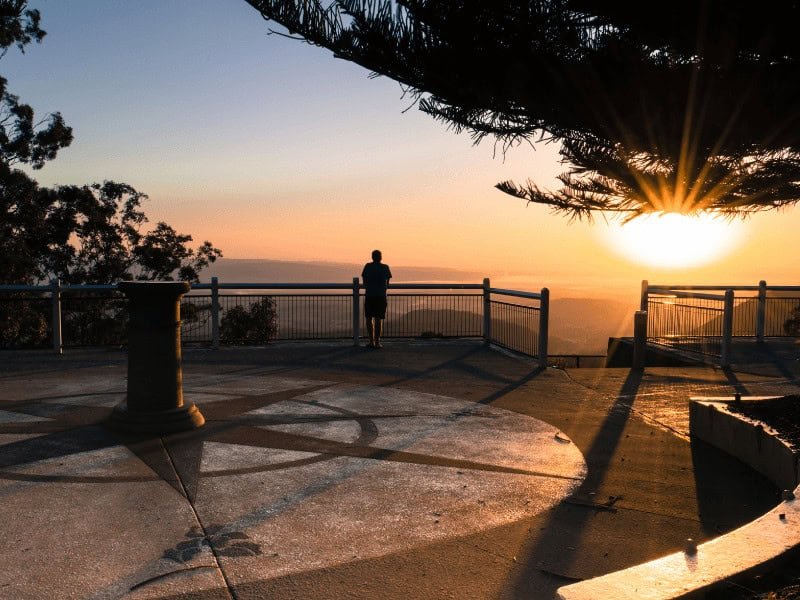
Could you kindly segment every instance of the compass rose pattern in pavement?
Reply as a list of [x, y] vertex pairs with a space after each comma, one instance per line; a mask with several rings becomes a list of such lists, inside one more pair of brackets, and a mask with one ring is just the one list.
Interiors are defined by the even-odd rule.
[[[193, 377], [185, 386], [186, 399], [199, 404], [208, 424], [199, 430], [158, 438], [134, 437], [110, 431], [101, 423], [124, 396], [124, 383], [88, 376], [80, 387], [54, 384], [52, 394], [0, 403], [0, 496], [15, 518], [0, 523], [0, 534], [31, 554], [30, 573], [4, 573], [0, 585], [24, 598], [34, 592], [36, 568], [64, 569], [64, 581], [80, 597], [157, 597], [170, 591], [228, 586], [394, 553], [516, 521], [548, 509], [571, 493], [587, 473], [582, 454], [565, 436], [546, 423], [524, 415], [443, 396], [390, 388], [288, 378], [267, 372]], [[60, 547], [38, 542], [35, 532], [43, 527], [60, 528], [64, 542]], [[36, 489], [37, 505], [30, 506], [31, 488]], [[149, 543], [126, 543], [144, 537]]]

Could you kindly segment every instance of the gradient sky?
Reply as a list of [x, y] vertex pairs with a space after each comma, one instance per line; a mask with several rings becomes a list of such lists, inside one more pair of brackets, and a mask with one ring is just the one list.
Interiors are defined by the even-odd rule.
[[553, 187], [560, 167], [556, 146], [516, 147], [504, 157], [487, 142], [475, 147], [468, 136], [453, 133], [409, 105], [397, 84], [384, 78], [371, 80], [364, 69], [332, 57], [328, 51], [266, 33], [273, 26], [242, 0], [38, 0], [29, 4], [41, 10], [46, 39], [22, 54], [12, 49], [0, 62], [0, 72], [9, 79], [10, 89], [41, 114], [59, 110], [75, 131], [75, 142], [35, 176], [44, 184], [80, 184], [109, 179], [126, 182], [151, 196], [146, 208], [151, 221], [164, 220], [199, 241], [209, 239], [229, 257], [364, 263], [373, 247], [380, 247], [391, 265], [447, 266], [481, 271], [498, 280], [515, 275], [538, 286], [582, 288], [621, 287], [634, 290], [639, 281], [752, 284], [763, 278], [774, 284], [798, 283], [793, 253], [800, 224], [800, 209], [760, 215], [731, 227], [736, 240], [732, 251], [714, 264], [688, 269], [666, 269], [636, 264], [612, 250], [602, 217], [593, 224], [577, 223], [496, 191], [492, 185], [505, 179], [534, 179], [541, 187]]

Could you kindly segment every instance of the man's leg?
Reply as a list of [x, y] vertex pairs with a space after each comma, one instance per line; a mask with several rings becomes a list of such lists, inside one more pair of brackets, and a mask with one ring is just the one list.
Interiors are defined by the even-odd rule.
[[375, 347], [380, 348], [382, 347], [380, 340], [382, 332], [383, 319], [379, 318], [375, 318]]
[[367, 317], [366, 321], [367, 325], [367, 329], [369, 337], [369, 346], [374, 348], [375, 344], [375, 321], [379, 321], [378, 319], [374, 319], [371, 317]]

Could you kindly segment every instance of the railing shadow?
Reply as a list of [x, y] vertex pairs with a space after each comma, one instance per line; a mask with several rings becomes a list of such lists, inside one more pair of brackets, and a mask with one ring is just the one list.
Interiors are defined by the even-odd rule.
[[[543, 572], [561, 580], [560, 584], [568, 583], [572, 578], [566, 574], [574, 562], [575, 548], [584, 536], [584, 531], [590, 521], [594, 519], [598, 511], [612, 509], [612, 506], [594, 502], [595, 492], [601, 487], [616, 456], [616, 451], [631, 415], [633, 403], [642, 381], [643, 371], [631, 370], [614, 401], [584, 454], [588, 469], [587, 477], [571, 497], [550, 510], [540, 528], [541, 533], [531, 548], [526, 551], [528, 558], [525, 565], [513, 585], [516, 595], [521, 596], [530, 592], [525, 581], [532, 577], [539, 577]], [[542, 557], [547, 557], [548, 569], [544, 571], [541, 565]]]
[[447, 371], [455, 371], [489, 384], [504, 386], [500, 389], [475, 402], [483, 404], [489, 404], [494, 401], [523, 385], [545, 370], [538, 365], [518, 379], [500, 375], [493, 371], [467, 361], [486, 352], [492, 352], [481, 345], [477, 345], [473, 348], [467, 349], [456, 356], [394, 380], [384, 383], [384, 385], [398, 385], [429, 377], [438, 372]]
[[[780, 355], [768, 344], [763, 344], [762, 351], [768, 360], [769, 363], [773, 365], [780, 375], [789, 380], [797, 381], [800, 371], [793, 371], [788, 367], [786, 358]], [[796, 355], [793, 354], [790, 360], [796, 364], [797, 359]]]
[[252, 365], [252, 370], [267, 369], [274, 374], [317, 369], [374, 379], [374, 383], [385, 386], [398, 386], [431, 378], [438, 374], [462, 376], [469, 381], [498, 388], [477, 402], [489, 403], [524, 384], [544, 370], [538, 366], [520, 359], [519, 369], [499, 371], [486, 361], [486, 356], [504, 358], [502, 354], [486, 348], [480, 341], [467, 344], [421, 347], [392, 342], [380, 351], [361, 347], [344, 346], [284, 345], [255, 349], [251, 348], [227, 349], [224, 353], [205, 351], [189, 351], [184, 353], [185, 366], [189, 372], [204, 364]]
[[735, 393], [742, 395], [742, 396], [751, 395], [744, 383], [740, 380], [735, 372], [729, 368], [723, 368], [722, 371], [725, 377], [730, 384], [733, 388]]

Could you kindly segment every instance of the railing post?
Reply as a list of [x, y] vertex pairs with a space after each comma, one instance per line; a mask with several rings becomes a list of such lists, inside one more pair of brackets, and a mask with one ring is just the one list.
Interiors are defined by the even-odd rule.
[[640, 310], [635, 312], [634, 319], [634, 344], [633, 351], [632, 368], [638, 370], [643, 370], [646, 366], [647, 336], [648, 312]]
[[726, 367], [730, 366], [731, 356], [731, 347], [733, 323], [734, 293], [733, 289], [727, 289], [725, 292], [723, 320], [722, 342], [721, 349], [721, 366]]
[[51, 279], [51, 284], [52, 290], [51, 294], [52, 310], [52, 342], [54, 352], [61, 355], [63, 351], [62, 336], [61, 292], [61, 288], [59, 278]]
[[358, 277], [353, 277], [352, 284], [352, 320], [353, 342], [353, 346], [359, 346], [360, 340], [360, 301], [359, 294], [360, 286]]
[[490, 280], [489, 278], [484, 278], [483, 283], [483, 332], [484, 344], [489, 345], [491, 342], [492, 337], [491, 324], [491, 303]]
[[643, 280], [641, 284], [640, 307], [639, 311], [648, 311], [648, 302], [649, 284], [648, 280]]
[[549, 317], [549, 288], [542, 288], [541, 292], [539, 322], [538, 356], [539, 362], [542, 367], [547, 367], [548, 355]]
[[756, 337], [758, 342], [763, 342], [765, 334], [766, 308], [766, 291], [767, 285], [765, 280], [761, 280], [759, 283], [758, 297], [756, 321]]
[[211, 277], [211, 323], [212, 349], [218, 350], [220, 345], [219, 315], [220, 311], [219, 296], [218, 277]]

